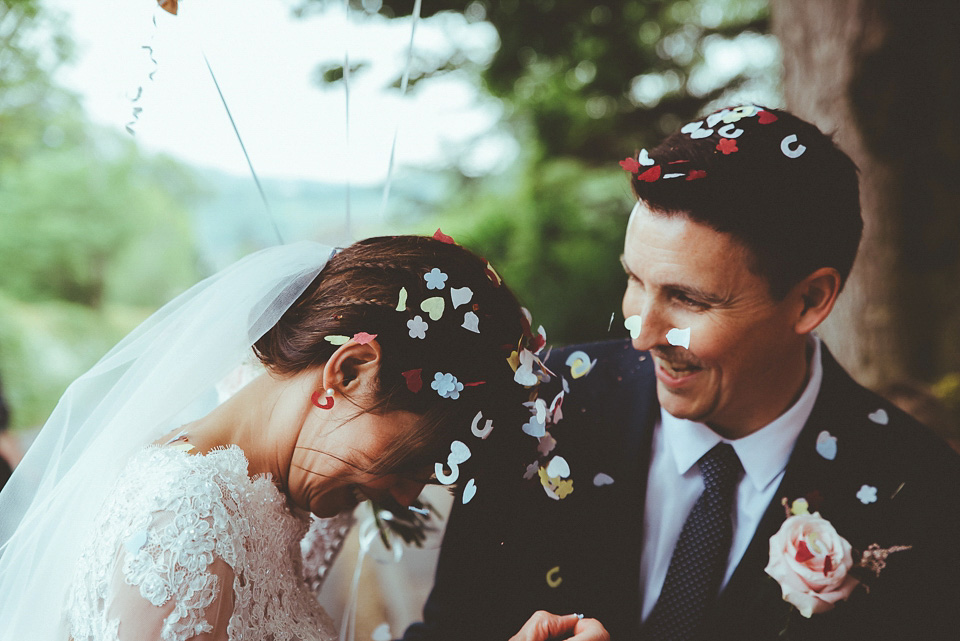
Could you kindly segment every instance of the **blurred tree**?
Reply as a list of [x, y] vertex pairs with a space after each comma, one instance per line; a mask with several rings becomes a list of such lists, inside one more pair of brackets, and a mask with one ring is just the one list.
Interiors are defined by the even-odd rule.
[[905, 3], [894, 0], [775, 0], [772, 4], [773, 27], [782, 44], [787, 108], [836, 134], [836, 139], [859, 165], [865, 232], [859, 257], [846, 292], [822, 332], [840, 360], [866, 384], [881, 385], [906, 378], [932, 383], [949, 372], [960, 372], [960, 181], [960, 129], [957, 117], [960, 109], [960, 4], [952, 0], [921, 0]]

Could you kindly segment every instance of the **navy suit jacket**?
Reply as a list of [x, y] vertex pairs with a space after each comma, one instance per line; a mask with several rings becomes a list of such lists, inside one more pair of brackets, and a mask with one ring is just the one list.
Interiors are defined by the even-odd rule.
[[[921, 425], [851, 379], [824, 348], [822, 385], [814, 408], [792, 451], [783, 480], [734, 574], [720, 596], [709, 626], [712, 639], [960, 639], [960, 459]], [[405, 641], [507, 640], [538, 608], [559, 614], [582, 613], [602, 621], [615, 641], [639, 639], [640, 568], [644, 509], [652, 430], [660, 415], [651, 359], [623, 340], [557, 350], [548, 361], [553, 372], [566, 374], [571, 388], [563, 404], [563, 419], [550, 430], [558, 442], [555, 452], [569, 461], [575, 491], [559, 502], [547, 497], [537, 481], [520, 481], [522, 470], [497, 486], [485, 485], [469, 505], [456, 505], [449, 519], [434, 586], [424, 610], [424, 621], [407, 628]], [[817, 497], [819, 511], [857, 551], [875, 542], [881, 546], [910, 545], [912, 549], [892, 554], [884, 571], [867, 592], [862, 586], [833, 610], [805, 619], [783, 599], [777, 582], [765, 574], [770, 539], [786, 518], [780, 498]], [[578, 348], [598, 361], [586, 377], [570, 379], [565, 356]], [[822, 430], [837, 438], [837, 455], [830, 461], [816, 452], [816, 440]], [[877, 487], [877, 501], [866, 505], [856, 497], [862, 485]], [[881, 408], [887, 413], [887, 424], [878, 424], [868, 416]], [[601, 471], [615, 482], [597, 487], [592, 479]], [[549, 401], [553, 389], [541, 393]]]

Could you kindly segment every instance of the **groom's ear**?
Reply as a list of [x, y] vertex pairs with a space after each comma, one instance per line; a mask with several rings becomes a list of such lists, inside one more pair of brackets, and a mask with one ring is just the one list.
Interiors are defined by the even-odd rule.
[[331, 388], [346, 397], [354, 396], [359, 397], [373, 393], [377, 388], [377, 378], [381, 362], [381, 347], [375, 339], [363, 344], [350, 340], [335, 351], [327, 361], [323, 369], [324, 388]]
[[788, 295], [793, 299], [796, 311], [794, 329], [798, 334], [808, 335], [825, 320], [833, 308], [841, 288], [841, 278], [839, 273], [835, 268], [823, 267], [814, 271], [792, 288]]

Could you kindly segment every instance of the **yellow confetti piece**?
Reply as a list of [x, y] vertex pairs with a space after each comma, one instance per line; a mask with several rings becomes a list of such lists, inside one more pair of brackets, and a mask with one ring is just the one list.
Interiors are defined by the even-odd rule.
[[791, 506], [790, 512], [794, 515], [805, 515], [809, 514], [809, 504], [807, 500], [803, 498], [799, 498], [794, 500]]
[[406, 306], [408, 295], [408, 293], [405, 287], [401, 287], [399, 294], [399, 299], [398, 304], [395, 310], [401, 312], [406, 311]]
[[173, 449], [185, 452], [189, 452], [196, 449], [194, 445], [187, 443], [178, 443], [168, 446]]
[[558, 483], [554, 491], [560, 499], [564, 499], [567, 496], [572, 493], [573, 489], [573, 479], [566, 479], [568, 480], [563, 480]]
[[324, 341], [325, 340], [333, 345], [337, 345], [338, 346], [347, 343], [350, 339], [349, 337], [340, 335], [329, 335], [324, 337]]
[[551, 588], [555, 588], [559, 587], [563, 580], [559, 575], [560, 567], [556, 566], [547, 571], [546, 578], [547, 585]]
[[518, 368], [520, 363], [519, 360], [519, 352], [515, 350], [516, 351], [511, 352], [510, 356], [506, 359], [508, 363], [515, 373]]

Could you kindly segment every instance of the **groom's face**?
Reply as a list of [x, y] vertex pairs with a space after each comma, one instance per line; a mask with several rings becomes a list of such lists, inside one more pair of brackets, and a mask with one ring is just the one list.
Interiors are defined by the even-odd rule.
[[624, 317], [640, 316], [640, 334], [633, 342], [635, 349], [650, 350], [655, 366], [659, 402], [673, 416], [705, 423], [729, 439], [743, 436], [770, 422], [787, 408], [795, 390], [783, 390], [792, 379], [783, 364], [796, 361], [795, 354], [804, 339], [795, 332], [790, 300], [776, 301], [770, 297], [766, 280], [750, 270], [750, 253], [737, 239], [680, 216], [668, 216], [650, 211], [642, 202], [633, 210], [627, 231], [622, 262], [629, 278], [623, 301]]

